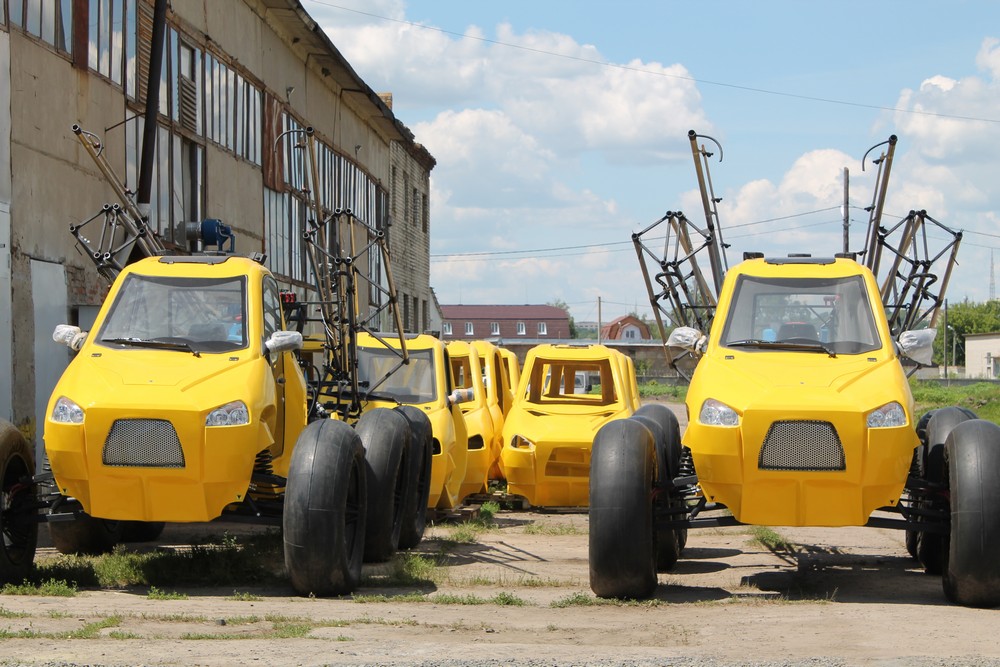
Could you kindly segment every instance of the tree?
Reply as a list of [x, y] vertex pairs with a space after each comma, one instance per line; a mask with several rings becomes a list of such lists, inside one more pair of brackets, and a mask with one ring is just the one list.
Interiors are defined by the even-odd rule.
[[[934, 344], [934, 360], [943, 365], [946, 360], [944, 355], [946, 351], [948, 365], [965, 366], [964, 340], [966, 335], [975, 334], [1000, 332], [1000, 301], [989, 301], [982, 303], [974, 303], [966, 299], [961, 302], [949, 305], [947, 312], [947, 325], [949, 329], [945, 330], [945, 317], [943, 307], [938, 317], [937, 334]], [[951, 358], [954, 349], [954, 360]], [[947, 349], [944, 348], [947, 340]]]
[[569, 339], [577, 339], [577, 332], [574, 319], [570, 313], [569, 305], [561, 299], [557, 298], [547, 303], [547, 305], [558, 308], [566, 312], [568, 318], [569, 334]]

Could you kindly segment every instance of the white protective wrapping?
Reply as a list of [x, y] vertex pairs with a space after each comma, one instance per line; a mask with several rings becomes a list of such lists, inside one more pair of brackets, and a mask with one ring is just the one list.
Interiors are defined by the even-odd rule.
[[703, 352], [708, 339], [699, 331], [691, 327], [682, 327], [676, 328], [669, 334], [667, 344], [670, 347], [677, 347], [699, 353]]
[[58, 324], [52, 335], [53, 340], [58, 343], [65, 345], [75, 351], [79, 351], [87, 337], [88, 333], [81, 331], [79, 327], [65, 324]]
[[905, 331], [900, 334], [898, 341], [901, 354], [919, 364], [925, 366], [932, 365], [933, 343], [937, 332], [936, 328]]
[[265, 343], [265, 347], [272, 353], [288, 351], [302, 348], [303, 344], [303, 338], [301, 333], [296, 331], [275, 331]]

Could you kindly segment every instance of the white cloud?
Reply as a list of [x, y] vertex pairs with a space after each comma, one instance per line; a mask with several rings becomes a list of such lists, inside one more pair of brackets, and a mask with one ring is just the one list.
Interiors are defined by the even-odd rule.
[[[603, 67], [606, 58], [596, 46], [579, 42], [570, 35], [544, 30], [519, 31], [510, 25], [467, 26], [461, 36], [420, 25], [419, 7], [409, 7], [401, 0], [352, 2], [361, 11], [391, 20], [306, 4], [350, 62], [374, 89], [393, 93], [396, 112], [438, 161], [432, 179], [432, 282], [443, 302], [489, 303], [542, 302], [561, 297], [581, 319], [600, 295], [609, 301], [645, 301], [645, 291], [631, 247], [613, 246], [526, 258], [498, 254], [477, 259], [443, 257], [448, 253], [493, 250], [523, 250], [627, 241], [630, 232], [649, 221], [624, 220], [618, 190], [604, 181], [611, 174], [622, 184], [641, 167], [690, 160], [686, 131], [715, 132], [686, 64], [636, 59]], [[997, 119], [1000, 106], [1000, 39], [983, 39], [974, 63], [979, 74], [926, 71], [918, 85], [900, 90], [895, 106], [905, 111], [883, 115], [884, 129], [900, 135], [886, 205], [886, 221], [920, 208], [950, 226], [995, 233], [1000, 191], [994, 184], [995, 147], [1000, 145], [1000, 123], [967, 118]], [[823, 147], [804, 152], [780, 176], [724, 186], [724, 167], [712, 176], [723, 201], [718, 207], [732, 261], [743, 251], [828, 253], [842, 249], [843, 167], [851, 169], [852, 250], [861, 248], [876, 171], [869, 160], [863, 173], [858, 156]], [[682, 208], [695, 223], [704, 224], [700, 195], [690, 190], [681, 195]], [[606, 320], [632, 307], [606, 311]]]

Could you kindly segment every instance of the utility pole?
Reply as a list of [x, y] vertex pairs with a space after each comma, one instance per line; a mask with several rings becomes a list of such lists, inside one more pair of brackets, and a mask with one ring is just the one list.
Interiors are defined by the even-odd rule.
[[600, 296], [598, 296], [597, 305], [597, 315], [598, 319], [597, 326], [597, 336], [598, 344], [602, 344], [602, 315], [601, 311], [602, 305]]
[[843, 203], [842, 207], [843, 223], [843, 252], [848, 254], [849, 250], [849, 170], [846, 166], [843, 170]]
[[948, 381], [948, 363], [947, 348], [948, 326], [948, 300], [945, 298], [944, 305], [943, 325], [942, 329], [944, 336], [942, 343], [942, 356], [944, 363], [944, 379]]

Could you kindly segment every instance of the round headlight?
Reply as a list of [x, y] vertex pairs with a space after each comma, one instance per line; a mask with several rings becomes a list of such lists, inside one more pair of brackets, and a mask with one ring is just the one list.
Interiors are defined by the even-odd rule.
[[205, 423], [206, 427], [219, 426], [235, 426], [249, 424], [249, 412], [246, 405], [241, 401], [235, 401], [226, 404], [215, 409], [207, 415]]
[[739, 422], [739, 417], [735, 410], [727, 405], [717, 400], [709, 398], [705, 400], [700, 411], [699, 420], [702, 424], [714, 426], [723, 426], [727, 427], [738, 426]]
[[71, 400], [63, 396], [58, 399], [53, 407], [51, 418], [52, 422], [71, 424], [81, 424], [84, 420], [84, 412], [81, 407]]

